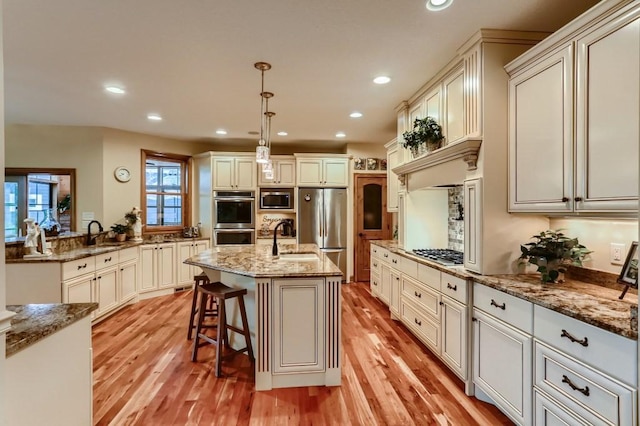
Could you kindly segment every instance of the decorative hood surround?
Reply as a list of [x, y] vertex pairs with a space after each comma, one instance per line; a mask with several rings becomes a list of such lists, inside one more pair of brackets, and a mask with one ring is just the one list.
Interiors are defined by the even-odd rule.
[[476, 170], [478, 155], [482, 142], [482, 138], [475, 137], [469, 137], [457, 142], [443, 147], [416, 159], [410, 161], [392, 169], [402, 183], [406, 185], [406, 179], [408, 174], [417, 173], [427, 170], [435, 166], [449, 162], [461, 160], [467, 163], [467, 171]]

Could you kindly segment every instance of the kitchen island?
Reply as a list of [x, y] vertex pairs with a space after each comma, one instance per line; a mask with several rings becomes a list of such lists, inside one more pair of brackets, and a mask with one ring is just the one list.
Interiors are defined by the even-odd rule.
[[[341, 270], [314, 244], [280, 244], [280, 256], [273, 256], [269, 245], [218, 246], [187, 259], [185, 263], [203, 268], [211, 282], [219, 281], [230, 287], [248, 289], [245, 301], [252, 343], [256, 357], [255, 368], [256, 390], [269, 390], [273, 388], [308, 386], [335, 386], [341, 384], [341, 300], [340, 296]], [[236, 300], [229, 300], [227, 308], [227, 322], [240, 326], [240, 316]], [[242, 336], [231, 332], [229, 341], [233, 348], [243, 346]]]

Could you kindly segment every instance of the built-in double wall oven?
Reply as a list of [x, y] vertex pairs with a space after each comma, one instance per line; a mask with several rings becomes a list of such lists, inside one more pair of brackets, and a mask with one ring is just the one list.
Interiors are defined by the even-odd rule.
[[215, 191], [213, 195], [213, 206], [214, 220], [213, 241], [214, 245], [226, 245], [253, 244], [255, 240], [255, 191]]

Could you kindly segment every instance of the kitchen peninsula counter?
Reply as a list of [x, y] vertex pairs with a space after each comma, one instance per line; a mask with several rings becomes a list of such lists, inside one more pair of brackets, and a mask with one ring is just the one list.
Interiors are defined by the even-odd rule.
[[[637, 326], [632, 327], [631, 307], [637, 307], [637, 295], [628, 293], [622, 301], [618, 299], [623, 287], [617, 289], [575, 279], [570, 276], [562, 283], [541, 283], [539, 274], [522, 274], [480, 275], [466, 271], [462, 266], [449, 267], [425, 259], [398, 248], [396, 242], [387, 240], [380, 241], [376, 240], [371, 243], [384, 248], [391, 252], [455, 276], [479, 283], [552, 310], [630, 339], [637, 340], [638, 336]], [[637, 317], [634, 324], [637, 325]]]
[[[279, 244], [280, 256], [275, 257], [271, 255], [272, 245], [258, 245], [218, 246], [200, 253], [186, 260], [186, 264], [201, 267], [212, 282], [219, 281], [230, 287], [246, 289], [245, 303], [255, 360], [255, 370], [256, 390], [268, 390], [274, 388], [309, 386], [335, 386], [341, 384], [341, 302], [340, 291], [342, 272], [315, 244]], [[232, 299], [227, 301], [227, 320], [235, 326], [241, 326], [237, 302]], [[235, 348], [244, 347], [243, 337], [235, 333], [230, 333], [230, 344]], [[288, 254], [298, 258], [283, 259]]]

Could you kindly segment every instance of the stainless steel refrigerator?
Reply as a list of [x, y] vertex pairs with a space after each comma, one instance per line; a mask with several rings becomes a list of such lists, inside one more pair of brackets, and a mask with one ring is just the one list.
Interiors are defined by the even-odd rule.
[[340, 269], [343, 275], [342, 280], [346, 281], [347, 245], [347, 190], [342, 188], [298, 188], [298, 219], [297, 230], [299, 243], [315, 243]]

